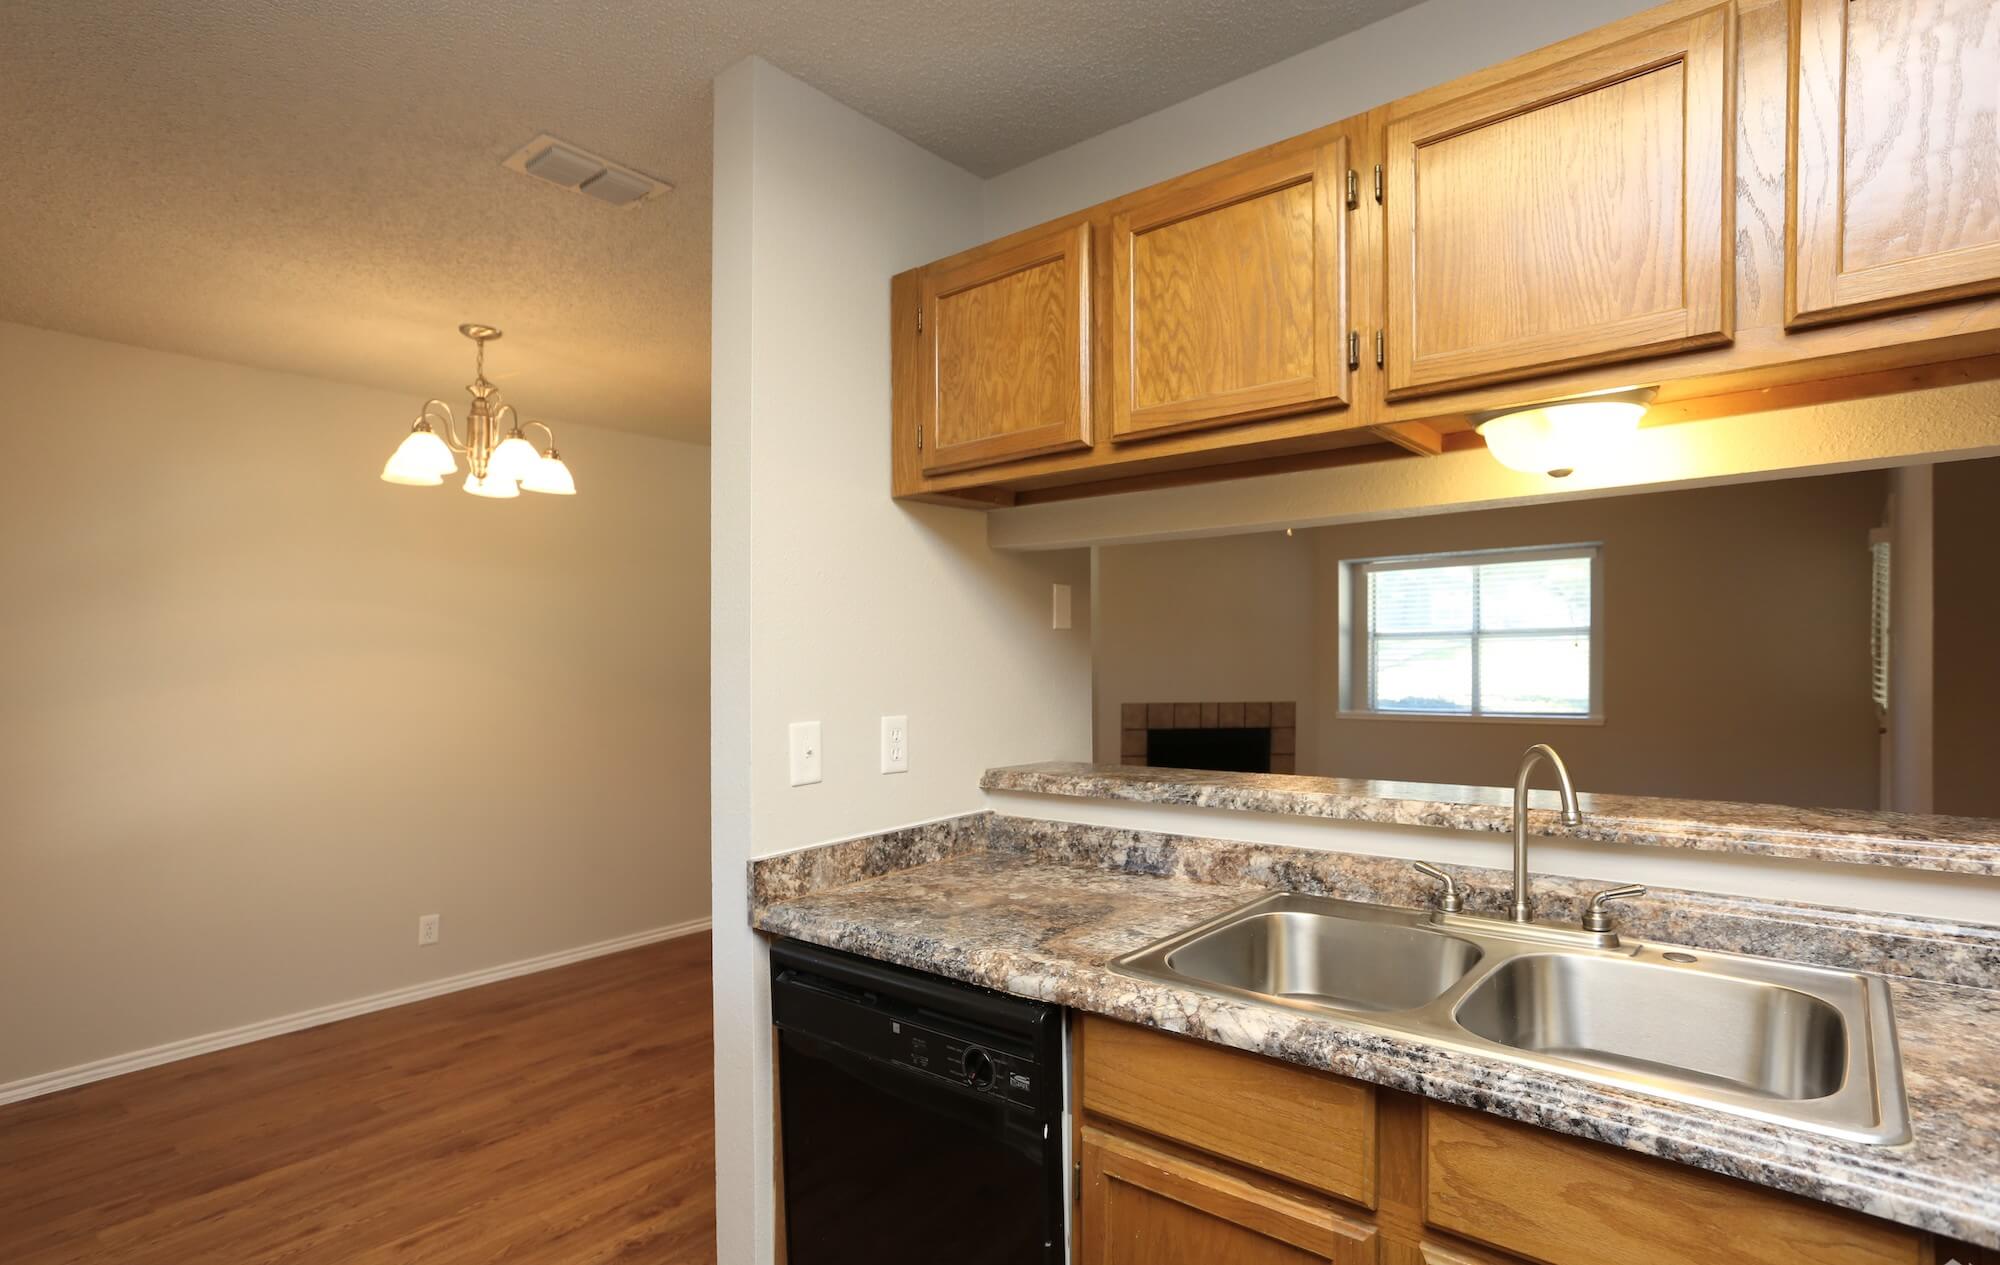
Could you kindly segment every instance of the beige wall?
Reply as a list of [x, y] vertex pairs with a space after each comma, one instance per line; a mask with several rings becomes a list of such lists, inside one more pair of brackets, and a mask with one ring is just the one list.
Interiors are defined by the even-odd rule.
[[[1521, 751], [1536, 740], [1556, 743], [1587, 790], [1868, 807], [1877, 799], [1877, 723], [1868, 690], [1869, 529], [1882, 521], [1884, 476], [1869, 473], [1393, 520], [1285, 534], [1274, 532], [1098, 549], [1096, 758], [1116, 762], [1119, 701], [1297, 697], [1301, 700], [1300, 773], [1506, 785]], [[1586, 542], [1605, 546], [1605, 723], [1481, 722], [1338, 716], [1339, 576], [1342, 561], [1406, 554]]]
[[1096, 552], [1093, 663], [1095, 759], [1119, 763], [1120, 705], [1127, 702], [1293, 701], [1299, 704], [1297, 750], [1311, 751], [1314, 720], [1312, 698], [1314, 553], [1309, 539], [1280, 532], [1196, 540], [1171, 545], [1106, 547]]
[[1934, 675], [1933, 804], [1936, 812], [2000, 818], [2000, 660], [2000, 458], [1941, 464], [1934, 470]]
[[[747, 925], [749, 857], [982, 808], [979, 774], [991, 765], [1050, 758], [1085, 759], [1089, 751], [1088, 551], [1006, 555], [989, 549], [980, 513], [897, 503], [889, 497], [889, 277], [979, 241], [978, 180], [766, 63], [752, 58], [717, 80], [714, 271], [713, 852], [718, 1254], [732, 1265], [772, 1260], [774, 1212], [768, 981], [764, 942]], [[825, 780], [802, 788], [788, 785], [785, 730], [793, 720], [821, 721]], [[909, 771], [885, 776], [879, 770], [879, 718], [892, 713], [909, 717]], [[1050, 584], [1073, 585], [1075, 627], [1051, 629]]]
[[[1886, 493], [1882, 475], [1873, 472], [1360, 524], [1312, 532], [1317, 561], [1318, 739], [1310, 771], [1334, 775], [1505, 785], [1526, 745], [1546, 739], [1561, 749], [1581, 787], [1594, 791], [1873, 808], [1877, 795], [1877, 722], [1868, 687], [1869, 530], [1881, 523]], [[1342, 560], [1419, 553], [1585, 542], [1603, 543], [1604, 683], [1603, 724], [1516, 723], [1337, 717], [1338, 568]]]
[[[0, 513], [0, 1082], [695, 918], [706, 914], [706, 450], [643, 437], [566, 428], [562, 446], [583, 494], [490, 503], [447, 489], [394, 488], [375, 477], [417, 401], [364, 389], [0, 324], [0, 381], [6, 382], [8, 483]], [[442, 944], [417, 948], [416, 920], [442, 914]], [[466, 365], [439, 363], [441, 392]]]

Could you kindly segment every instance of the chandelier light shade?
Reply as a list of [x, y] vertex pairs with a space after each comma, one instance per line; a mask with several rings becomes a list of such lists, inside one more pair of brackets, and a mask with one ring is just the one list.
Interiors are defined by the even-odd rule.
[[576, 491], [574, 481], [566, 465], [553, 448], [538, 459], [533, 469], [519, 483], [523, 490], [552, 495], [574, 495]]
[[444, 476], [456, 472], [456, 462], [449, 447], [431, 428], [428, 421], [422, 421], [405, 438], [385, 465], [382, 476], [385, 481], [412, 486], [435, 486], [441, 484]]
[[[385, 464], [381, 476], [384, 481], [407, 486], [438, 486], [459, 468], [453, 453], [465, 454], [469, 471], [462, 487], [467, 493], [490, 499], [515, 499], [522, 490], [553, 495], [575, 495], [575, 480], [555, 450], [552, 430], [541, 421], [522, 422], [513, 406], [502, 401], [500, 390], [483, 376], [485, 345], [501, 337], [498, 328], [468, 323], [459, 330], [476, 344], [475, 380], [465, 388], [470, 396], [462, 437], [450, 407], [438, 399], [427, 400], [408, 433]], [[538, 428], [548, 440], [545, 448], [538, 450], [523, 429]]]

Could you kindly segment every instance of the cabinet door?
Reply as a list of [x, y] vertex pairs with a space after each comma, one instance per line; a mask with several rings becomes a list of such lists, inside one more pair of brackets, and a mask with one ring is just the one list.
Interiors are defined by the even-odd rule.
[[2000, 291], [2000, 9], [1995, 0], [1797, 0], [1793, 7], [1792, 68], [1796, 92], [1790, 122], [1791, 220], [1786, 319], [1796, 327]]
[[1734, 13], [1724, 4], [1460, 97], [1426, 95], [1392, 113], [1387, 132], [1387, 386], [1392, 399], [1727, 342], [1732, 332]]
[[1119, 213], [1112, 222], [1112, 305], [1109, 322], [1112, 429], [1117, 440], [1347, 404], [1345, 146], [1344, 139], [1293, 156], [1265, 160]]
[[1472, 1111], [1428, 1103], [1424, 1215], [1431, 1226], [1551, 1265], [1716, 1265], [1719, 1260], [1741, 1265], [1930, 1265], [1929, 1237], [1915, 1230], [1628, 1151], [1608, 1148]]
[[1086, 1127], [1082, 1135], [1083, 1187], [1081, 1215], [1082, 1265], [1372, 1265], [1377, 1259], [1375, 1229], [1336, 1214], [1328, 1205], [1288, 1195], [1113, 1133]]
[[1090, 226], [1082, 224], [1021, 243], [972, 250], [926, 269], [921, 282], [919, 317], [924, 350], [920, 422], [924, 472], [938, 473], [1091, 446], [1089, 324]]

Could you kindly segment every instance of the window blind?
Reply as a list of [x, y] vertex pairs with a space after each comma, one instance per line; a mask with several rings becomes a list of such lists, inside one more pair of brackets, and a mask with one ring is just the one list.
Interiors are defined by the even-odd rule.
[[1568, 549], [1487, 556], [1446, 555], [1363, 563], [1365, 577], [1367, 709], [1389, 713], [1465, 715], [1590, 716], [1593, 712], [1594, 593], [1595, 549]]

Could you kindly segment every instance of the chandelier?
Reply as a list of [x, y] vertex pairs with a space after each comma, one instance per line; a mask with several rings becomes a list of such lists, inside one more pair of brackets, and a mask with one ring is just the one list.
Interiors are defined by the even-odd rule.
[[[483, 377], [485, 344], [501, 337], [501, 331], [485, 324], [461, 324], [460, 332], [477, 344], [475, 380], [465, 388], [471, 397], [461, 440], [451, 409], [440, 399], [425, 402], [411, 429], [384, 466], [382, 480], [408, 486], [437, 486], [458, 469], [453, 452], [466, 454], [469, 470], [462, 489], [473, 495], [496, 499], [517, 498], [521, 490], [554, 495], [575, 495], [574, 480], [555, 448], [552, 430], [540, 421], [522, 422], [513, 406], [503, 402], [499, 389]], [[549, 440], [546, 449], [538, 451], [524, 434], [524, 427], [538, 427]], [[510, 426], [503, 438], [502, 424]]]

